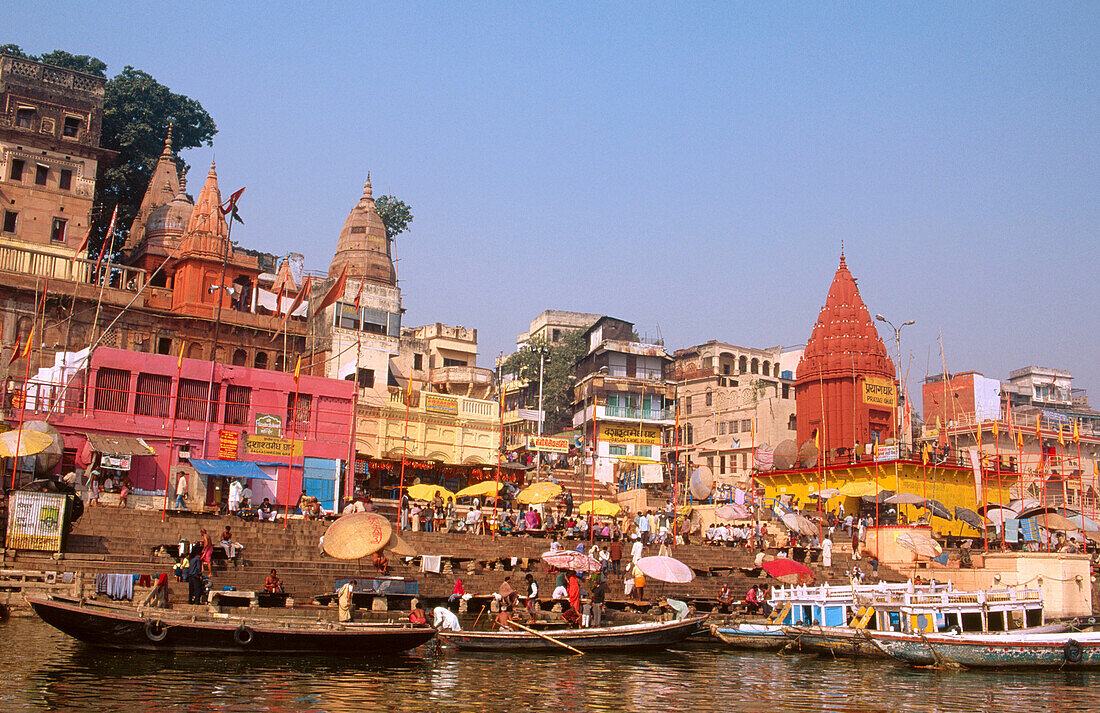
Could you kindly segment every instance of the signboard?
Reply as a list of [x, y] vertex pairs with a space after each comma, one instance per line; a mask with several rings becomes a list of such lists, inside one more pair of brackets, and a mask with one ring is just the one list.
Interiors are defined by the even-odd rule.
[[899, 457], [899, 446], [895, 444], [895, 445], [886, 446], [882, 445], [877, 446], [874, 459], [876, 462], [897, 460]]
[[104, 468], [125, 471], [131, 470], [131, 460], [132, 456], [128, 454], [124, 455], [117, 455], [101, 454], [100, 465]]
[[296, 439], [285, 439], [266, 436], [249, 436], [246, 441], [246, 451], [251, 455], [271, 456], [285, 458], [297, 458], [303, 456], [303, 441]]
[[896, 388], [894, 383], [890, 380], [872, 377], [865, 377], [863, 381], [863, 402], [868, 405], [879, 406], [889, 408], [894, 408], [896, 403]]
[[424, 394], [424, 407], [426, 411], [453, 415], [457, 415], [459, 411], [458, 406], [458, 399], [451, 397], [442, 396], [435, 394]]
[[223, 429], [218, 432], [218, 458], [224, 460], [237, 460], [238, 456], [240, 439], [240, 433], [233, 430]]
[[982, 492], [982, 476], [981, 459], [977, 448], [972, 447], [968, 449], [968, 453], [974, 476], [975, 491], [977, 503], [981, 504], [984, 500]]
[[277, 415], [262, 413], [257, 413], [255, 417], [255, 431], [256, 435], [261, 436], [281, 437], [282, 433], [283, 421], [282, 417]]
[[643, 426], [611, 424], [600, 424], [600, 439], [609, 442], [640, 445], [659, 445], [661, 432], [659, 428]]
[[547, 436], [528, 436], [528, 448], [535, 451], [566, 454], [569, 450], [570, 442], [568, 438], [555, 438]]
[[12, 494], [9, 500], [9, 514], [6, 543], [7, 548], [60, 552], [64, 520], [67, 514], [67, 496], [54, 493], [41, 493], [18, 491]]
[[540, 411], [536, 409], [518, 409], [518, 415], [520, 419], [528, 421], [536, 422], [536, 423], [540, 421]]

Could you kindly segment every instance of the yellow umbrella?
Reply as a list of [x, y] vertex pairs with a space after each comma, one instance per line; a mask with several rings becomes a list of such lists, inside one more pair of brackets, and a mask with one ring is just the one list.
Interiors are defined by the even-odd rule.
[[[45, 450], [54, 442], [52, 436], [45, 433], [23, 429], [10, 431], [0, 434], [0, 457], [6, 457], [11, 458], [35, 455]], [[18, 441], [18, 453], [16, 451]]]
[[588, 514], [590, 511], [599, 516], [616, 516], [622, 512], [622, 508], [618, 505], [605, 500], [596, 500], [594, 501], [588, 501], [581, 504], [578, 509], [579, 514]]
[[559, 484], [547, 481], [535, 483], [521, 491], [516, 498], [516, 502], [524, 504], [533, 504], [544, 503], [562, 493], [563, 489]]
[[684, 516], [690, 515], [692, 511], [692, 505], [684, 505], [679, 509], [678, 514]]
[[410, 498], [415, 500], [430, 501], [435, 497], [437, 492], [444, 501], [453, 496], [455, 494], [440, 485], [418, 484], [408, 487], [408, 494]]
[[487, 480], [467, 487], [462, 489], [455, 494], [455, 498], [493, 495], [497, 495], [501, 485], [492, 480]]
[[884, 490], [871, 481], [854, 481], [845, 484], [839, 490], [839, 494], [849, 497], [873, 496]]

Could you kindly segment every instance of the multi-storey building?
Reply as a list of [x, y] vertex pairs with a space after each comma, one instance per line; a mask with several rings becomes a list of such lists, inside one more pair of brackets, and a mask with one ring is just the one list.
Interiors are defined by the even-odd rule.
[[585, 435], [589, 460], [594, 453], [594, 477], [602, 482], [625, 484], [658, 484], [666, 481], [663, 468], [662, 431], [675, 423], [675, 386], [664, 379], [664, 369], [670, 358], [661, 344], [650, 344], [634, 341], [633, 323], [610, 317], [602, 317], [584, 332], [589, 351], [578, 363], [575, 373], [573, 426]]
[[665, 446], [679, 454], [678, 461], [688, 466], [708, 465], [718, 482], [745, 487], [753, 470], [753, 447], [773, 448], [783, 441], [795, 439], [796, 427], [793, 379], [781, 370], [782, 348], [752, 349], [712, 340], [707, 343], [675, 351], [665, 376], [676, 385], [679, 430], [666, 430], [664, 434]]

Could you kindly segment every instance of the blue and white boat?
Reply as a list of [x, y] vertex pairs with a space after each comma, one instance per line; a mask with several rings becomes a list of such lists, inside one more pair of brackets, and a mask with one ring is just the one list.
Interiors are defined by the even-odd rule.
[[863, 635], [881, 651], [898, 660], [917, 666], [954, 666], [988, 668], [1100, 668], [1100, 632], [1024, 633], [991, 634], [939, 633], [934, 634], [866, 631]]

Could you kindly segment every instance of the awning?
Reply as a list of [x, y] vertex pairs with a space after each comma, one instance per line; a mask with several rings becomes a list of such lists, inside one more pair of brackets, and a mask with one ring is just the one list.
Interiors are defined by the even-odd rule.
[[264, 480], [275, 480], [262, 471], [255, 462], [245, 461], [215, 460], [197, 459], [192, 458], [189, 462], [201, 475]]
[[126, 455], [141, 456], [155, 455], [154, 449], [147, 445], [143, 439], [129, 436], [112, 436], [95, 433], [86, 433], [86, 437], [94, 451], [104, 454], [118, 456]]

